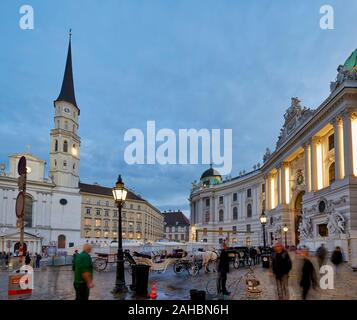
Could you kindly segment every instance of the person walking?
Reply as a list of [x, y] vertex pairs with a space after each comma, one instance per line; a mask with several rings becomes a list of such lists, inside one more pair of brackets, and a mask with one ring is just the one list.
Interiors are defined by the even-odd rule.
[[4, 252], [0, 252], [0, 268], [1, 270], [5, 269], [5, 263], [6, 253]]
[[90, 244], [85, 244], [81, 253], [77, 255], [75, 259], [74, 278], [74, 287], [76, 294], [76, 300], [88, 300], [90, 293], [90, 289], [94, 287], [93, 282], [93, 269], [92, 260], [90, 254], [92, 248]]
[[30, 265], [31, 261], [30, 253], [28, 252], [27, 251], [25, 258], [25, 263], [26, 265]]
[[230, 295], [230, 292], [228, 292], [226, 287], [227, 275], [229, 272], [229, 258], [228, 253], [224, 248], [221, 252], [219, 260], [218, 267], [219, 277], [218, 275], [219, 283], [219, 291], [224, 295]]
[[338, 267], [343, 261], [343, 258], [341, 249], [338, 245], [333, 252], [331, 256], [331, 262], [334, 264], [336, 273], [337, 275]]
[[277, 243], [274, 247], [274, 251], [272, 254], [272, 270], [276, 280], [277, 290], [279, 300], [289, 300], [289, 292], [288, 283], [289, 273], [292, 267], [292, 263], [289, 255], [287, 251], [286, 251], [281, 243]]
[[300, 285], [302, 288], [302, 300], [306, 300], [309, 291], [311, 287], [315, 288], [317, 283], [315, 270], [313, 265], [310, 259], [308, 249], [305, 248], [305, 249], [300, 252], [302, 253], [300, 253], [303, 258], [303, 262], [302, 266], [301, 275]]
[[36, 268], [40, 268], [40, 262], [42, 258], [42, 256], [40, 254], [36, 253], [35, 254], [36, 259], [35, 262], [35, 266]]
[[325, 244], [321, 244], [319, 248], [317, 249], [316, 253], [317, 261], [318, 259], [319, 268], [320, 270], [321, 266], [325, 263], [325, 261], [327, 255], [327, 251], [324, 245]]
[[75, 271], [75, 261], [76, 257], [78, 254], [78, 250], [75, 250], [75, 251], [72, 258], [72, 270]]

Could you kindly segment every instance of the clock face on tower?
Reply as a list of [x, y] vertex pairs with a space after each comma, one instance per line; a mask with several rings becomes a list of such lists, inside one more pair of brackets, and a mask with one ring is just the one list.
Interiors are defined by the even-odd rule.
[[66, 107], [65, 109], [64, 107], [64, 112], [70, 114], [70, 109]]

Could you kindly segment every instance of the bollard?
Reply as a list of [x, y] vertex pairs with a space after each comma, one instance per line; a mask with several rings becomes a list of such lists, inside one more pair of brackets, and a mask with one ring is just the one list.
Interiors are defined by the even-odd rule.
[[10, 274], [9, 273], [8, 290], [8, 300], [21, 300], [26, 299], [30, 297], [32, 293], [32, 275], [30, 272], [23, 270], [17, 270]]

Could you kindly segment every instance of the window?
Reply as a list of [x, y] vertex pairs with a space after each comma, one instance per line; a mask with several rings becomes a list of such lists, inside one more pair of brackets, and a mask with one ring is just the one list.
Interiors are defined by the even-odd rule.
[[66, 245], [66, 236], [62, 234], [58, 236], [58, 249], [65, 249]]
[[330, 165], [329, 170], [329, 183], [331, 186], [331, 183], [335, 181], [335, 162], [334, 162]]
[[66, 139], [63, 144], [63, 152], [68, 152], [68, 143]]
[[108, 217], [109, 215], [109, 210], [104, 210], [104, 216]]
[[233, 226], [232, 229], [233, 233], [236, 233], [237, 231], [237, 226]]
[[55, 140], [55, 144], [54, 151], [57, 152], [58, 150], [58, 140]]
[[246, 226], [246, 232], [251, 232], [251, 226], [252, 225], [248, 224]]
[[329, 136], [328, 139], [328, 146], [329, 150], [328, 148], [329, 151], [333, 149], [334, 149], [334, 134], [333, 134]]
[[85, 233], [85, 237], [88, 237], [86, 238], [90, 237], [90, 232], [88, 229]]
[[247, 218], [251, 218], [252, 216], [252, 206], [253, 205], [249, 204], [247, 206]]
[[97, 205], [101, 205], [101, 201], [99, 200], [97, 200]]
[[250, 198], [251, 198], [251, 189], [249, 189], [251, 188], [247, 189], [247, 197]]
[[101, 215], [100, 209], [96, 209], [96, 215], [99, 216]]
[[64, 129], [67, 130], [68, 130], [68, 121], [65, 121]]
[[109, 206], [109, 201], [106, 201], [106, 206]]
[[178, 240], [178, 234], [175, 234], [175, 240]]
[[327, 224], [322, 224], [318, 225], [318, 232], [319, 236], [324, 237], [328, 237], [328, 231]]
[[28, 228], [31, 228], [33, 225], [33, 200], [30, 196], [26, 195], [25, 198], [24, 217], [24, 226]]
[[208, 223], [210, 220], [210, 216], [209, 212], [206, 212], [205, 215], [205, 221]]
[[107, 238], [108, 238], [109, 232], [107, 231], [104, 232], [104, 237]]
[[222, 235], [223, 233], [223, 228], [221, 227], [219, 227], [219, 235]]
[[63, 162], [63, 167], [67, 167], [67, 161], [65, 159]]
[[130, 204], [130, 209], [133, 209], [134, 208], [133, 204]]
[[101, 235], [101, 232], [102, 231], [98, 230], [95, 232], [95, 235], [98, 239]]
[[55, 159], [54, 161], [54, 165], [56, 168], [57, 165], [57, 161]]
[[[118, 217], [118, 211], [114, 210], [113, 213], [113, 217]], [[125, 217], [125, 214], [123, 214], [123, 217]]]
[[113, 224], [113, 228], [117, 228], [118, 226], [118, 225], [117, 221], [114, 221]]
[[246, 246], [249, 247], [250, 247], [252, 243], [251, 244], [251, 239], [252, 238], [248, 237], [246, 239]]
[[265, 184], [263, 182], [262, 187], [262, 193], [265, 193]]
[[178, 232], [178, 227], [176, 225], [175, 230], [175, 232]]
[[223, 210], [219, 210], [219, 222], [223, 222], [224, 220], [224, 214]]
[[206, 203], [206, 207], [209, 207], [210, 205], [210, 199], [208, 198], [206, 198], [205, 203]]
[[185, 238], [184, 234], [181, 234], [181, 241], [185, 240]]
[[73, 125], [73, 129], [72, 130], [74, 134], [75, 132], [75, 125]]
[[86, 227], [87, 226], [91, 226], [91, 224], [92, 220], [88, 218], [86, 218], [84, 223]]
[[222, 205], [223, 205], [223, 196], [220, 196], [219, 199], [219, 204]]
[[86, 203], [89, 204], [91, 204], [91, 201], [88, 197]]
[[237, 207], [234, 207], [233, 210], [233, 220], [237, 220], [238, 218], [238, 211]]
[[141, 210], [141, 206], [139, 204], [138, 206], [138, 210]]
[[110, 221], [106, 220], [104, 222], [104, 227], [108, 228], [109, 226], [109, 222]]
[[113, 238], [116, 238], [117, 236], [117, 232], [114, 231], [113, 234]]
[[91, 214], [91, 208], [86, 208], [86, 214]]
[[99, 219], [95, 219], [95, 225], [96, 227], [100, 227], [101, 225], [101, 220]]
[[233, 193], [233, 202], [237, 201], [237, 193]]
[[170, 227], [166, 227], [166, 231], [167, 233], [170, 232]]

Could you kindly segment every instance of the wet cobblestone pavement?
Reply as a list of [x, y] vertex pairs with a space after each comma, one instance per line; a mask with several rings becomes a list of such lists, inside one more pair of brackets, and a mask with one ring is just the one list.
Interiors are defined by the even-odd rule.
[[[217, 272], [206, 274], [201, 270], [198, 276], [192, 277], [185, 271], [181, 274], [175, 274], [170, 266], [165, 273], [160, 274], [154, 273], [150, 273], [149, 280], [149, 287], [155, 282], [157, 287], [158, 299], [174, 300], [190, 299], [190, 289], [204, 290], [208, 292], [207, 298], [214, 299], [223, 299], [215, 294]], [[42, 300], [73, 300], [75, 296], [73, 288], [73, 273], [70, 266], [63, 266], [61, 267], [47, 267], [46, 270], [35, 271], [35, 277], [34, 288], [31, 299]], [[261, 293], [257, 295], [251, 295], [247, 294], [245, 282], [245, 276], [249, 269], [244, 267], [236, 270], [232, 267], [228, 277], [227, 286], [231, 294], [227, 299], [239, 300], [244, 299], [258, 299], [273, 300], [277, 299], [275, 283], [274, 278], [269, 270], [264, 269], [259, 265], [253, 268], [255, 276], [260, 282]], [[332, 299], [336, 300], [345, 299], [357, 299], [357, 272], [353, 272], [345, 263], [340, 269], [335, 280], [335, 289], [331, 290], [321, 290], [323, 289], [312, 290], [309, 299]], [[111, 267], [110, 269], [100, 273], [95, 272], [94, 277], [95, 286], [91, 291], [90, 300], [109, 300], [118, 299], [118, 297], [114, 297], [111, 292], [115, 281], [115, 267]], [[300, 289], [298, 285], [299, 263], [292, 252], [293, 266], [289, 280], [290, 299], [295, 300], [300, 298]], [[0, 300], [7, 300], [8, 278], [8, 272], [0, 271]], [[134, 293], [130, 292], [119, 299], [135, 299]], [[128, 286], [131, 282], [131, 275], [126, 271], [126, 279]]]

